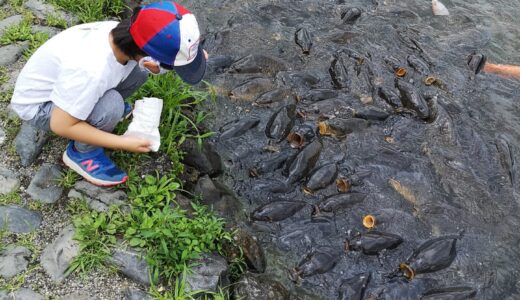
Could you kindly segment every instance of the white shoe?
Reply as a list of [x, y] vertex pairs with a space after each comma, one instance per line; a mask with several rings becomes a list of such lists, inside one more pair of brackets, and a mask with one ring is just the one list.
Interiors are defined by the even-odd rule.
[[160, 145], [160, 137], [159, 128], [160, 120], [163, 104], [163, 100], [158, 98], [144, 98], [141, 100], [137, 100], [135, 103], [133, 113], [133, 119], [124, 135], [135, 136], [147, 139], [152, 142], [151, 151], [158, 152]]

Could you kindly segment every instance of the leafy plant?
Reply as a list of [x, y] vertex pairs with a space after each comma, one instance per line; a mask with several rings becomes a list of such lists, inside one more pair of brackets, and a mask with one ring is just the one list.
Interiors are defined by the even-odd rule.
[[68, 27], [67, 22], [66, 20], [59, 16], [54, 14], [48, 14], [46, 17], [46, 25], [49, 26], [58, 28], [65, 29]]
[[125, 0], [101, 0], [97, 1], [87, 0], [48, 0], [48, 2], [52, 3], [65, 10], [74, 13], [79, 19], [81, 23], [85, 23], [103, 20], [109, 17], [115, 17], [120, 15], [125, 9]]
[[8, 81], [9, 79], [8, 69], [6, 67], [2, 66], [0, 68], [0, 85], [2, 85]]
[[49, 34], [46, 32], [38, 32], [32, 35], [31, 35], [29, 39], [30, 43], [29, 42], [29, 47], [24, 51], [23, 56], [27, 61], [37, 49], [44, 43], [49, 39]]
[[200, 144], [204, 138], [211, 136], [211, 132], [205, 133], [201, 133], [198, 128], [207, 116], [204, 112], [191, 113], [194, 109], [208, 99], [209, 93], [202, 91], [195, 91], [172, 72], [159, 76], [152, 76], [147, 81], [132, 97], [133, 101], [145, 97], [155, 97], [163, 99], [163, 108], [159, 130], [161, 135], [161, 146], [160, 151], [167, 153], [175, 165], [182, 157], [182, 153], [179, 152], [178, 147], [188, 138], [195, 138]]
[[4, 92], [0, 94], [0, 102], [9, 102], [11, 100], [13, 92], [14, 92], [14, 88], [10, 87], [12, 88], [9, 88]]
[[25, 41], [30, 39], [32, 35], [32, 31], [31, 22], [23, 21], [18, 24], [13, 25], [7, 28], [0, 39], [0, 45], [7, 45], [13, 43], [17, 41]]

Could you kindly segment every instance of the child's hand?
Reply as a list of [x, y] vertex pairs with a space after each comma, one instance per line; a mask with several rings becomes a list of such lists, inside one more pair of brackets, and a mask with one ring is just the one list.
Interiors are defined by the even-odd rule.
[[120, 148], [126, 151], [138, 153], [143, 153], [150, 152], [151, 150], [151, 142], [145, 139], [133, 136], [121, 136], [121, 138], [123, 142]]

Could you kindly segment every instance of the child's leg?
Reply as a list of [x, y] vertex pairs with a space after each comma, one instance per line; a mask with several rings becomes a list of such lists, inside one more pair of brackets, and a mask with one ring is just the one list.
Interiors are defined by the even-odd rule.
[[[112, 89], [106, 92], [98, 101], [94, 107], [86, 122], [98, 129], [108, 132], [112, 132], [123, 115], [124, 106], [123, 97], [116, 90]], [[81, 152], [88, 152], [94, 150], [99, 147], [82, 143], [76, 142], [74, 143], [75, 149]]]

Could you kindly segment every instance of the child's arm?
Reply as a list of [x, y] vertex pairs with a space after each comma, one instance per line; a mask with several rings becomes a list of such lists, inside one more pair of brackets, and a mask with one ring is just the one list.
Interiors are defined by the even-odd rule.
[[149, 152], [151, 144], [149, 141], [140, 138], [127, 136], [121, 136], [106, 132], [98, 129], [85, 122], [75, 118], [55, 105], [51, 114], [50, 126], [51, 130], [58, 135], [79, 142], [111, 149], [121, 149], [132, 152]]

